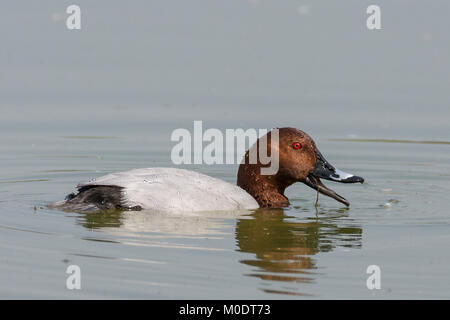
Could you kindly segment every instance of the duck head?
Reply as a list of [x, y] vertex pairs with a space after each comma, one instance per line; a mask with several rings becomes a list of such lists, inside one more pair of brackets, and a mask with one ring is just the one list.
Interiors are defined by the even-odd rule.
[[257, 148], [259, 154], [259, 145], [262, 143], [267, 143], [267, 149], [270, 156], [274, 152], [278, 152], [278, 171], [271, 175], [261, 175], [261, 167], [268, 167], [259, 161], [259, 155], [257, 162], [254, 164], [249, 163], [249, 152], [248, 150], [239, 168], [237, 184], [254, 197], [261, 207], [281, 207], [289, 205], [289, 201], [284, 195], [284, 190], [293, 183], [301, 182], [323, 194], [329, 196], [349, 207], [349, 202], [343, 197], [324, 185], [320, 179], [324, 179], [342, 183], [349, 183], [364, 182], [364, 178], [340, 171], [329, 163], [320, 152], [312, 138], [303, 131], [293, 128], [278, 128], [278, 144], [271, 142], [271, 132], [269, 132], [265, 138], [260, 138], [252, 148]]

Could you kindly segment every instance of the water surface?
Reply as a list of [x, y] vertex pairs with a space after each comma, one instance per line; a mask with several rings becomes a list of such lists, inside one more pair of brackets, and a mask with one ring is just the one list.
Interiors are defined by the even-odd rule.
[[[159, 145], [130, 134], [112, 138], [97, 136], [72, 137], [50, 133], [22, 134], [17, 137], [0, 138], [2, 177], [0, 181], [0, 205], [1, 297], [10, 298], [270, 298], [449, 298], [448, 273], [450, 230], [447, 195], [449, 191], [450, 153], [446, 144], [385, 143], [317, 140], [319, 147], [329, 160], [341, 169], [363, 175], [367, 181], [362, 185], [342, 185], [331, 182], [326, 184], [349, 199], [352, 207], [346, 208], [332, 199], [320, 196], [318, 209], [314, 206], [315, 192], [304, 185], [297, 184], [286, 190], [292, 206], [282, 209], [230, 212], [209, 212], [192, 215], [164, 214], [144, 211], [91, 214], [66, 213], [45, 209], [47, 202], [59, 200], [72, 191], [76, 183], [114, 171], [126, 170], [135, 167], [170, 166], [170, 145]], [[235, 183], [236, 166], [206, 166], [186, 167]], [[82, 272], [82, 291], [65, 289], [66, 268], [72, 264], [80, 265]], [[382, 289], [370, 291], [366, 286], [366, 268], [373, 264], [380, 266], [382, 273]]]
[[[65, 26], [67, 4], [53, 0], [27, 2], [2, 0], [0, 18], [0, 298], [82, 298], [229, 299], [450, 298], [450, 212], [449, 207], [450, 179], [450, 39], [449, 0], [376, 1], [382, 11], [382, 30], [371, 31], [366, 28], [366, 9], [373, 1], [238, 1], [99, 1], [77, 0], [82, 12], [82, 30], [70, 31]], [[297, 127], [312, 135], [326, 159], [342, 170], [365, 177], [364, 185], [326, 184], [351, 201], [350, 209], [322, 195], [315, 209], [315, 192], [301, 183], [290, 187], [286, 192], [291, 201], [290, 208], [249, 212], [210, 212], [194, 215], [166, 215], [149, 212], [119, 212], [108, 214], [79, 214], [47, 210], [46, 205], [75, 191], [75, 184], [109, 173], [143, 167], [170, 166], [171, 132], [178, 128], [192, 129], [194, 120], [202, 120], [205, 129]], [[238, 165], [220, 166], [193, 165], [184, 167], [235, 183]], [[82, 290], [66, 290], [67, 266], [79, 265], [82, 273]], [[381, 290], [369, 290], [366, 285], [368, 265], [378, 265], [381, 270]]]

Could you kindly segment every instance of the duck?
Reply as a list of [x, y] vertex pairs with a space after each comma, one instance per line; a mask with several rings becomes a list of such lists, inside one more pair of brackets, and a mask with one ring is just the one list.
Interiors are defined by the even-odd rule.
[[247, 150], [238, 168], [236, 185], [195, 171], [178, 168], [160, 167], [135, 169], [127, 171], [108, 174], [77, 185], [77, 193], [71, 193], [64, 200], [49, 204], [50, 208], [64, 211], [83, 212], [93, 212], [111, 210], [152, 210], [162, 212], [186, 212], [251, 210], [261, 208], [282, 208], [290, 205], [289, 199], [284, 194], [287, 187], [295, 183], [300, 182], [322, 194], [332, 198], [346, 206], [350, 206], [350, 202], [322, 183], [321, 179], [342, 183], [364, 183], [364, 178], [341, 171], [329, 163], [318, 149], [313, 139], [307, 133], [295, 128], [278, 128], [278, 170], [272, 174], [261, 174], [261, 169], [268, 166], [258, 159], [253, 164], [249, 159], [249, 150], [263, 143], [267, 143], [267, 150], [276, 151], [271, 149], [271, 131], [267, 132], [265, 139], [259, 138], [255, 144]]

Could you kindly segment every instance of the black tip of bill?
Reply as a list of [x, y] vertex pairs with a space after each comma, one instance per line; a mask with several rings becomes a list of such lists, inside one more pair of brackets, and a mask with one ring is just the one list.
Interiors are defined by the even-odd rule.
[[351, 176], [345, 179], [339, 180], [336, 182], [347, 183], [364, 183], [364, 178], [357, 176]]

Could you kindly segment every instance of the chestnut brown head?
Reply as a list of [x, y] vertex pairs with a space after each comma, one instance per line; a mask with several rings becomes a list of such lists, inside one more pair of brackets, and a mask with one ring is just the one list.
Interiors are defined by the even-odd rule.
[[344, 183], [354, 183], [358, 182], [363, 183], [364, 179], [361, 177], [346, 173], [337, 169], [328, 162], [320, 152], [312, 138], [304, 132], [295, 128], [278, 128], [278, 144], [271, 142], [272, 138], [271, 133], [268, 134], [269, 138], [264, 139], [260, 138], [257, 145], [261, 143], [267, 143], [271, 155], [274, 152], [278, 152], [278, 171], [271, 176], [262, 176], [259, 169], [266, 166], [259, 163], [253, 165], [248, 163], [248, 151], [244, 160], [239, 169], [238, 176], [238, 184], [258, 200], [255, 194], [263, 192], [269, 192], [266, 190], [260, 190], [259, 186], [263, 185], [265, 189], [275, 188], [279, 193], [283, 194], [286, 187], [296, 182], [302, 182], [321, 193], [331, 197], [348, 206], [349, 202], [344, 198], [325, 186], [320, 179], [324, 179]]

